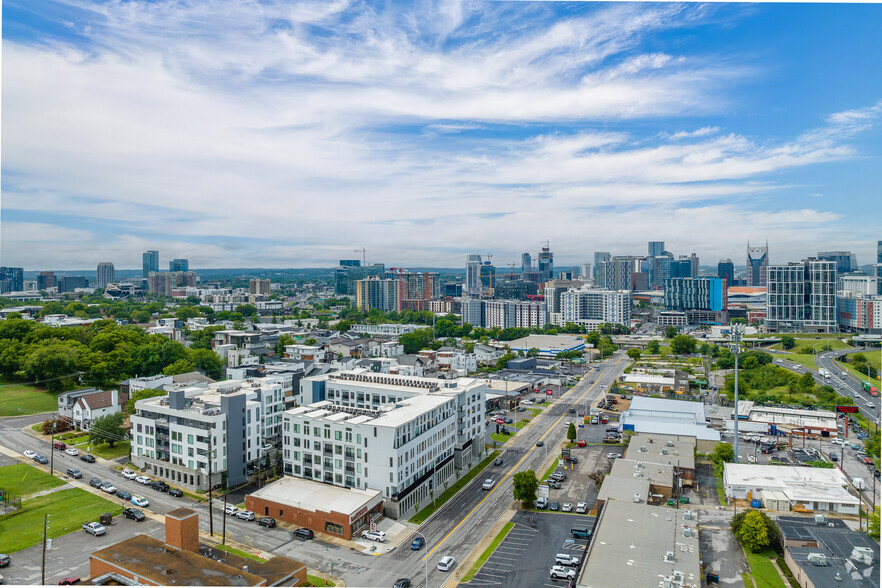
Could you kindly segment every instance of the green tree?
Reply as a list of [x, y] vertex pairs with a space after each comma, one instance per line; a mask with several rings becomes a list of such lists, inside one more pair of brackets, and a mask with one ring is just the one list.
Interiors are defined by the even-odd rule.
[[869, 515], [868, 531], [867, 531], [870, 536], [874, 538], [878, 541], [880, 537], [880, 507], [875, 507], [873, 514]]
[[167, 376], [188, 373], [194, 371], [194, 365], [187, 359], [180, 359], [171, 364], [163, 369], [162, 373]]
[[291, 336], [286, 334], [282, 334], [279, 339], [276, 345], [276, 353], [280, 358], [285, 352], [285, 348], [287, 345], [291, 345], [295, 344], [295, 340]]
[[765, 527], [768, 538], [768, 546], [772, 547], [777, 553], [783, 553], [782, 535], [776, 523], [764, 512], [753, 509], [747, 509], [739, 512], [733, 517], [730, 523], [730, 527], [734, 535], [738, 537], [741, 532], [744, 522], [750, 513], [754, 513], [753, 517], [758, 515]]
[[513, 477], [513, 485], [514, 499], [520, 501], [525, 508], [532, 508], [537, 498], [537, 493], [539, 482], [533, 469], [515, 473]]
[[727, 443], [719, 443], [715, 448], [711, 455], [711, 459], [716, 462], [731, 462], [734, 458], [734, 450], [733, 446]]
[[577, 433], [575, 425], [573, 422], [570, 422], [567, 433], [567, 437], [569, 441], [573, 442], [575, 441], [577, 437]]
[[674, 336], [670, 344], [672, 352], [678, 355], [683, 355], [693, 353], [695, 352], [696, 345], [696, 341], [693, 337], [683, 334]]
[[257, 309], [254, 305], [248, 304], [241, 304], [236, 307], [234, 312], [238, 313], [244, 317], [254, 317], [258, 315]]
[[207, 376], [213, 379], [219, 379], [223, 377], [224, 367], [223, 359], [214, 352], [210, 350], [200, 349], [190, 350], [188, 359], [192, 366], [202, 371]]
[[24, 362], [23, 368], [28, 377], [36, 381], [45, 381], [50, 391], [61, 391], [67, 386], [73, 384], [84, 366], [84, 355], [88, 352], [87, 348], [77, 341], [56, 341], [37, 347], [29, 354]]
[[629, 357], [634, 360], [639, 360], [641, 356], [641, 352], [639, 349], [635, 348], [631, 348], [626, 352], [628, 356]]
[[677, 327], [671, 325], [665, 328], [664, 334], [665, 338], [669, 339], [673, 339], [678, 333], [678, 331]]
[[798, 387], [802, 392], [807, 393], [813, 393], [815, 386], [815, 382], [814, 378], [812, 374], [806, 371], [799, 379], [798, 383]]
[[646, 348], [647, 352], [654, 355], [659, 353], [660, 346], [659, 341], [655, 340], [650, 340], [647, 344]]
[[792, 349], [795, 345], [795, 338], [789, 335], [784, 335], [781, 339], [781, 344], [783, 349], [787, 350]]
[[148, 388], [146, 389], [139, 390], [131, 394], [125, 408], [127, 414], [131, 415], [135, 413], [135, 405], [138, 400], [160, 396], [164, 396], [168, 394], [167, 392], [161, 390]]
[[122, 427], [125, 416], [124, 412], [120, 412], [100, 417], [91, 423], [89, 434], [89, 442], [93, 444], [103, 443], [106, 442], [111, 448], [117, 441], [122, 441], [125, 433]]
[[754, 553], [760, 551], [769, 545], [770, 541], [767, 528], [759, 512], [754, 510], [747, 512], [739, 529], [736, 536], [745, 548]]
[[537, 348], [533, 347], [529, 349], [528, 348], [527, 354], [526, 352], [527, 357], [538, 357], [541, 351]]

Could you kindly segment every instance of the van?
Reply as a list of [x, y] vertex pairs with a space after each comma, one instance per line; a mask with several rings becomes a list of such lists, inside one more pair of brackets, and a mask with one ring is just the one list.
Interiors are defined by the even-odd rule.
[[593, 416], [591, 419], [590, 424], [594, 425], [598, 424], [598, 418], [597, 416]]
[[576, 526], [571, 529], [571, 534], [576, 538], [586, 539], [590, 537], [591, 532], [586, 528], [588, 527]]
[[543, 509], [547, 507], [548, 501], [546, 497], [539, 497], [536, 502], [536, 508], [539, 509]]

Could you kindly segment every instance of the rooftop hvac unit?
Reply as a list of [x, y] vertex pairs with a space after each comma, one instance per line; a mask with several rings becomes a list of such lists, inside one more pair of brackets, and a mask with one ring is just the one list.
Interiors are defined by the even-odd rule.
[[663, 580], [663, 582], [664, 588], [673, 588], [674, 585], [671, 577], [669, 576], [665, 576]]
[[666, 551], [664, 558], [665, 563], [674, 563], [675, 559], [675, 556], [674, 551]]
[[685, 520], [692, 520], [693, 518], [693, 514], [691, 510], [685, 510], [683, 514], [684, 521]]
[[647, 450], [646, 446], [641, 446], [639, 450], [641, 451], [639, 452], [646, 452]]
[[644, 467], [644, 465], [642, 461], [637, 461], [636, 464], [636, 468], [638, 468], [639, 469]]
[[640, 503], [641, 499], [641, 495], [639, 493], [635, 493], [633, 496], [633, 502], [636, 503]]
[[826, 555], [822, 553], [814, 553], [809, 553], [806, 560], [816, 566], [826, 566], [827, 562]]
[[683, 527], [683, 536], [686, 537], [691, 537], [692, 535], [692, 531], [691, 527]]
[[868, 565], [872, 564], [873, 560], [873, 552], [870, 548], [864, 547], [854, 547], [851, 555], [851, 559], [858, 561], [862, 561], [864, 564]]
[[818, 525], [826, 525], [827, 523], [827, 518], [825, 515], [821, 514], [816, 514], [814, 518], [815, 518], [815, 523]]
[[664, 455], [668, 455], [668, 450], [666, 449], [662, 449], [661, 454]]
[[673, 441], [669, 440], [666, 443], [667, 446], [669, 447], [673, 447], [674, 445]]
[[676, 571], [676, 569], [673, 573], [672, 577], [672, 581], [676, 584], [682, 585], [683, 584], [685, 580], [685, 576], [683, 572], [681, 571]]

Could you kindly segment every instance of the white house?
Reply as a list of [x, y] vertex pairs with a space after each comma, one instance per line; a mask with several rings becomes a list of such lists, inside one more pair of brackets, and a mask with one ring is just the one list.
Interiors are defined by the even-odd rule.
[[96, 390], [77, 396], [68, 412], [65, 416], [69, 416], [73, 426], [87, 432], [95, 419], [122, 411], [124, 402], [120, 402], [120, 396], [117, 390]]

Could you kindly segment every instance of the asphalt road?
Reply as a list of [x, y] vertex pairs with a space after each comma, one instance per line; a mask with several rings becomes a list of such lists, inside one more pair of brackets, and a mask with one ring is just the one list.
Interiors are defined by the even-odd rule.
[[[412, 578], [415, 586], [424, 585], [426, 554], [430, 586], [439, 586], [454, 574], [435, 569], [441, 556], [452, 555], [459, 565], [512, 503], [512, 473], [530, 468], [539, 473], [565, 437], [566, 430], [562, 423], [568, 418], [568, 409], [595, 398], [623, 371], [627, 364], [625, 353], [617, 352], [540, 414], [526, 430], [503, 452], [504, 466], [487, 468], [498, 481], [490, 492], [480, 489], [485, 475], [477, 476], [417, 530], [427, 539], [427, 547], [418, 552], [410, 550], [410, 537], [386, 556], [374, 556], [315, 540], [305, 541], [293, 539], [290, 532], [281, 528], [269, 529], [222, 514], [223, 501], [214, 502], [214, 534], [221, 537], [225, 520], [227, 537], [258, 549], [302, 561], [310, 567], [341, 577], [348, 585], [369, 586], [388, 586], [401, 577]], [[66, 480], [73, 485], [87, 486], [89, 479], [95, 477], [113, 483], [117, 488], [145, 496], [151, 502], [143, 511], [164, 514], [178, 507], [188, 507], [199, 513], [200, 529], [209, 532], [208, 504], [184, 497], [175, 498], [124, 478], [112, 468], [113, 463], [100, 461], [90, 464], [55, 449], [54, 470], [62, 472], [73, 465], [83, 473], [82, 480]], [[84, 541], [80, 533], [72, 533], [54, 540], [53, 551], [59, 554], [69, 551], [71, 556], [47, 558], [46, 579], [70, 576], [88, 577], [88, 555], [100, 542]], [[21, 427], [45, 420], [45, 414], [0, 419], [0, 438], [4, 447], [20, 453], [30, 449], [49, 456], [52, 451], [50, 444], [21, 431]], [[109, 544], [152, 529], [150, 524], [137, 526], [126, 521], [114, 526], [101, 541]], [[32, 584], [33, 568], [19, 578]], [[535, 447], [538, 440], [545, 441], [545, 448]], [[22, 462], [32, 463], [23, 457]]]

